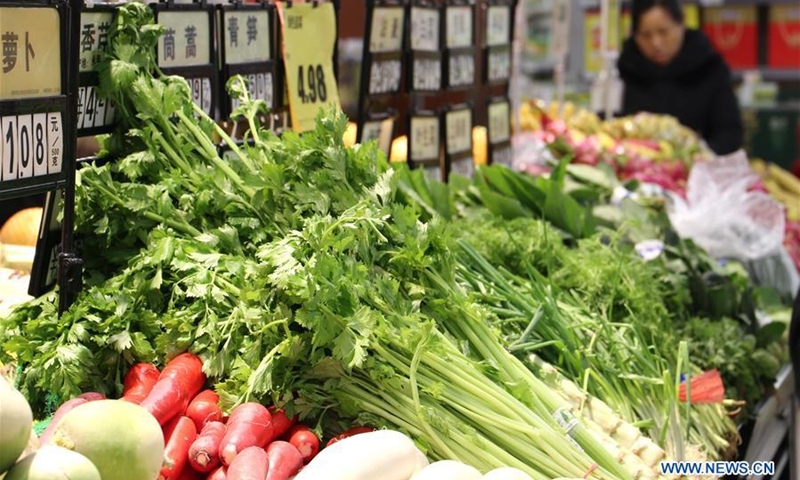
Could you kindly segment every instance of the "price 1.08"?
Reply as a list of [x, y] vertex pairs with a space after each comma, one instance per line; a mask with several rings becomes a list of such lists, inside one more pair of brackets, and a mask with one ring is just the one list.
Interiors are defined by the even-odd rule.
[[9, 181], [55, 174], [60, 173], [62, 169], [61, 161], [63, 144], [61, 129], [62, 125], [60, 112], [48, 113], [25, 114], [1, 117], [0, 124], [2, 131], [2, 140], [0, 144], [0, 149], [2, 157], [2, 172], [0, 172], [0, 180]]
[[298, 97], [305, 103], [323, 103], [327, 101], [327, 89], [324, 71], [322, 65], [318, 65], [298, 66]]

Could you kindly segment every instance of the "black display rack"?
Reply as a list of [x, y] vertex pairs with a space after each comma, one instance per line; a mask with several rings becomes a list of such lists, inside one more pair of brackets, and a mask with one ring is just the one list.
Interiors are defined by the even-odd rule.
[[490, 99], [486, 104], [488, 160], [490, 164], [503, 164], [512, 168], [513, 154], [511, 142], [511, 117], [512, 109], [509, 97], [509, 89], [512, 72], [512, 44], [514, 36], [515, 15], [517, 0], [490, 0], [484, 5], [483, 40], [483, 84], [490, 87], [501, 86], [504, 93]]

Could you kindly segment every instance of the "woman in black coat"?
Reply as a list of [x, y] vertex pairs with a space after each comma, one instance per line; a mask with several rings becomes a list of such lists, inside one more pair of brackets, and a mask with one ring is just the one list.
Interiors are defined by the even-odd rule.
[[623, 114], [628, 115], [644, 112], [674, 116], [684, 125], [696, 131], [717, 155], [726, 155], [739, 150], [743, 144], [743, 121], [733, 87], [730, 70], [721, 55], [715, 51], [708, 38], [702, 32], [685, 28], [683, 21], [683, 11], [677, 0], [633, 0], [632, 5], [632, 35], [624, 44], [618, 63], [618, 68], [625, 87], [623, 102]]

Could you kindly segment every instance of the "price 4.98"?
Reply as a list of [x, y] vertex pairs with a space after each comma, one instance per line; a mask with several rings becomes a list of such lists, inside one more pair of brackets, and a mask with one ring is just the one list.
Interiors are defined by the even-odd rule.
[[314, 103], [318, 102], [322, 103], [327, 101], [327, 89], [324, 71], [322, 65], [309, 65], [305, 67], [301, 65], [298, 68], [298, 97], [305, 103]]

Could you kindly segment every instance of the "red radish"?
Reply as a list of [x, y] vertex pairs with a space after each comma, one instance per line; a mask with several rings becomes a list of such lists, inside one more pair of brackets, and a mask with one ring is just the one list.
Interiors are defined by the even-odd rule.
[[227, 470], [224, 466], [220, 466], [220, 467], [213, 471], [206, 479], [207, 480], [227, 480], [227, 475], [226, 477]]
[[226, 431], [226, 426], [220, 422], [212, 421], [205, 425], [197, 438], [191, 446], [188, 453], [190, 466], [196, 471], [205, 473], [210, 472], [220, 465], [220, 461], [219, 448]]
[[286, 480], [298, 473], [305, 463], [300, 451], [291, 444], [283, 441], [275, 441], [269, 445], [267, 452], [269, 468], [268, 472], [266, 476], [266, 480]]
[[133, 365], [126, 375], [123, 384], [123, 395], [121, 399], [133, 403], [140, 404], [148, 395], [157, 381], [160, 373], [154, 365], [147, 363], [140, 363]]
[[176, 416], [181, 415], [185, 412], [191, 399], [195, 397], [202, 389], [206, 381], [206, 377], [202, 370], [202, 361], [196, 356], [190, 353], [184, 353], [170, 361], [161, 373], [158, 380], [152, 390], [142, 402], [141, 406], [148, 410], [159, 422], [162, 426]]
[[80, 405], [89, 402], [87, 399], [78, 397], [70, 400], [61, 405], [56, 411], [53, 417], [50, 421], [47, 427], [40, 437], [39, 440], [40, 445], [46, 445], [52, 438], [60, 419], [70, 411]]
[[221, 459], [224, 465], [230, 465], [238, 453], [251, 446], [262, 447], [271, 436], [272, 432], [271, 416], [266, 407], [258, 403], [250, 402], [236, 407], [232, 412], [227, 425], [226, 433], [221, 443]]
[[355, 435], [372, 432], [377, 429], [370, 427], [353, 427], [338, 435], [332, 438], [327, 442], [326, 447], [328, 447], [344, 439]]
[[226, 480], [265, 480], [270, 466], [269, 458], [264, 449], [257, 446], [252, 446], [244, 449], [238, 454], [228, 468], [226, 474]]
[[193, 422], [189, 417], [181, 416], [174, 429], [165, 446], [163, 463], [158, 480], [176, 480], [184, 469], [188, 459], [188, 453], [190, 447], [197, 437], [197, 431]]
[[203, 480], [204, 476], [200, 473], [190, 468], [184, 468], [180, 475], [176, 480]]
[[290, 431], [293, 426], [297, 423], [298, 419], [297, 415], [290, 419], [287, 416], [283, 409], [278, 409], [273, 406], [268, 409], [271, 415], [273, 431], [271, 438], [267, 440], [267, 444], [281, 437], [285, 434]]
[[178, 416], [169, 421], [164, 425], [162, 427], [163, 436], [165, 445], [171, 437], [177, 425], [181, 418], [182, 417]]
[[81, 398], [85, 399], [89, 401], [103, 400], [107, 398], [104, 394], [97, 392], [87, 392], [76, 398]]
[[218, 421], [222, 419], [222, 412], [219, 406], [219, 396], [212, 390], [204, 390], [191, 401], [186, 411], [186, 415], [193, 420], [198, 431], [201, 431], [207, 422]]
[[311, 429], [304, 425], [296, 425], [289, 433], [289, 438], [288, 442], [296, 448], [301, 453], [304, 463], [308, 463], [319, 451], [320, 445], [320, 441], [316, 434]]

